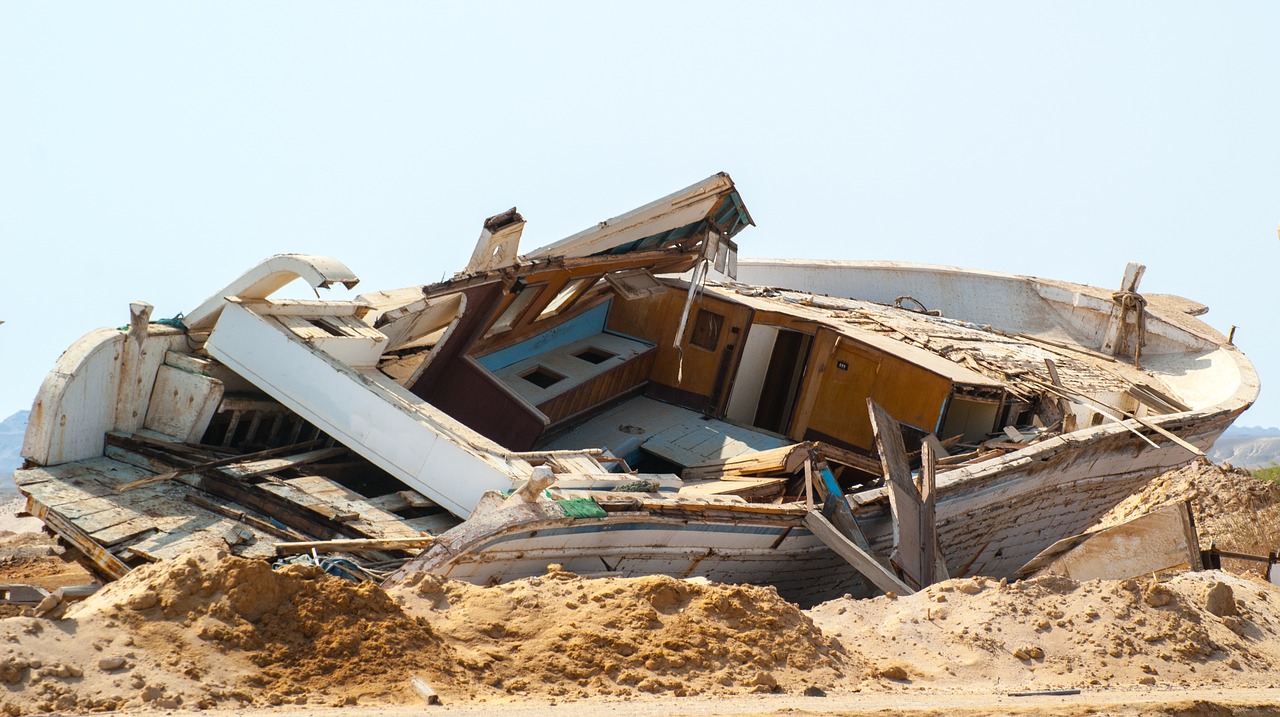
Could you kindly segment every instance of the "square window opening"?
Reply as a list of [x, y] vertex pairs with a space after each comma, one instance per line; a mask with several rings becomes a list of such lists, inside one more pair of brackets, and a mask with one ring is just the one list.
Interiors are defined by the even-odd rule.
[[690, 340], [691, 345], [708, 350], [713, 351], [717, 348], [724, 320], [722, 315], [703, 309], [699, 309]]
[[542, 366], [538, 366], [520, 375], [520, 377], [540, 388], [547, 388], [564, 379], [564, 376], [548, 369]]
[[589, 363], [598, 365], [618, 355], [595, 347], [588, 347], [574, 353], [573, 356]]

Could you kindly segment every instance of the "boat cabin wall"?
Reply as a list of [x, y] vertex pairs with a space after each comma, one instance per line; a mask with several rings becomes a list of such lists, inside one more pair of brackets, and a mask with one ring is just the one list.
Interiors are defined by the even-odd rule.
[[[900, 357], [879, 350], [807, 319], [780, 312], [758, 312], [749, 307], [708, 294], [695, 301], [679, 351], [672, 346], [686, 294], [673, 289], [657, 296], [627, 302], [616, 301], [609, 317], [608, 329], [657, 343], [657, 356], [647, 392], [651, 397], [800, 440], [821, 440], [869, 454], [875, 445], [866, 408], [866, 398], [873, 398], [901, 422], [923, 433], [936, 432], [952, 386], [951, 381]], [[990, 420], [982, 431], [990, 431]]]
[[903, 359], [842, 336], [831, 351], [815, 356], [814, 367], [815, 383], [810, 406], [802, 409], [792, 430], [793, 435], [809, 440], [820, 440], [870, 453], [875, 443], [866, 406], [868, 397], [875, 400], [898, 421], [926, 433], [934, 432], [952, 386], [950, 381]]
[[468, 349], [486, 329], [505, 297], [502, 283], [494, 282], [464, 289], [467, 311], [463, 313], [446, 342], [438, 347], [435, 358], [408, 388], [412, 393], [486, 437], [511, 449], [522, 450], [531, 446], [547, 425], [545, 417], [510, 393], [481, 365], [466, 359]]
[[748, 307], [705, 295], [694, 300], [678, 348], [673, 345], [686, 298], [685, 291], [670, 289], [657, 295], [631, 300], [616, 300], [609, 315], [607, 326], [609, 331], [638, 338], [657, 346], [646, 394], [651, 397], [717, 417], [722, 416], [729, 399], [729, 391], [754, 312]]
[[[679, 341], [675, 337], [688, 294], [682, 286], [627, 300], [600, 283], [581, 289], [597, 278], [563, 271], [530, 276], [522, 292], [512, 294], [499, 282], [467, 288], [467, 310], [438, 357], [412, 387], [414, 393], [485, 436], [512, 450], [530, 450], [544, 435], [587, 417], [600, 407], [637, 392], [662, 401], [800, 440], [821, 440], [869, 454], [874, 446], [865, 400], [873, 398], [901, 422], [923, 433], [937, 432], [952, 386], [950, 380], [896, 355], [890, 354], [816, 321], [782, 311], [764, 311], [709, 292], [695, 297]], [[614, 362], [598, 372], [558, 354], [591, 347], [594, 336], [618, 343], [602, 353]], [[520, 301], [531, 290], [535, 299]], [[968, 431], [970, 421], [959, 422]]]
[[[602, 279], [603, 270], [588, 266], [569, 269], [553, 267], [516, 278], [502, 278], [465, 289], [466, 310], [443, 342], [434, 348], [435, 357], [409, 387], [413, 393], [471, 428], [511, 450], [528, 450], [547, 429], [637, 386], [649, 378], [646, 360], [612, 360], [591, 374], [560, 382], [555, 391], [538, 393], [530, 382], [544, 379], [547, 386], [566, 378], [564, 374], [537, 366], [538, 358], [602, 333], [612, 294]], [[594, 353], [608, 360], [623, 352], [626, 359], [639, 358], [643, 350]], [[503, 370], [521, 363], [532, 365], [517, 376]], [[587, 359], [572, 361], [589, 368]]]

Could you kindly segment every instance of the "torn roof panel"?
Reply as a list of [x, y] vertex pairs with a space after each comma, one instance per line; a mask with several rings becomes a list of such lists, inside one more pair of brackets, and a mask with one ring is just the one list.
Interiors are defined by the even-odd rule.
[[574, 258], [605, 254], [620, 254], [666, 248], [701, 236], [712, 229], [730, 238], [747, 226], [754, 224], [731, 178], [725, 173], [719, 173], [691, 186], [547, 246], [531, 251], [525, 258], [536, 259], [555, 257]]

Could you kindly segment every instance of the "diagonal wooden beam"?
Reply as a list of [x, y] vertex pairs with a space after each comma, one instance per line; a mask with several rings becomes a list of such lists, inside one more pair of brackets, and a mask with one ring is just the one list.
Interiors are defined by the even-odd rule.
[[313, 440], [293, 445], [265, 450], [192, 465], [187, 468], [156, 475], [115, 486], [117, 491], [126, 491], [141, 486], [172, 479], [183, 475], [201, 473], [208, 470], [289, 453], [296, 453], [320, 444], [322, 439]]
[[819, 511], [811, 511], [806, 514], [804, 521], [807, 528], [874, 585], [882, 591], [905, 595], [914, 594], [914, 590], [877, 561], [868, 553], [842, 534]]

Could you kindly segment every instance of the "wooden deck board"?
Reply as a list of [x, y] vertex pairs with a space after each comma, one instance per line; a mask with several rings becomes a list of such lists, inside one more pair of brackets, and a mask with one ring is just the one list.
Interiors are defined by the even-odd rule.
[[768, 450], [788, 445], [790, 440], [755, 431], [722, 421], [698, 417], [672, 426], [642, 444], [642, 450], [685, 467], [711, 461], [723, 460], [754, 451]]

